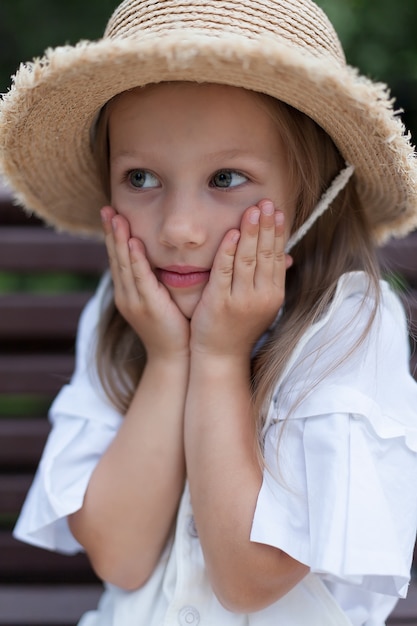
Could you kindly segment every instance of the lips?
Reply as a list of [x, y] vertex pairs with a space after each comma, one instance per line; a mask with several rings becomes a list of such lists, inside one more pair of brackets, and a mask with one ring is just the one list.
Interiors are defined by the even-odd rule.
[[155, 272], [159, 281], [167, 287], [184, 289], [207, 283], [211, 271], [208, 269], [191, 266], [170, 266], [163, 268], [157, 268]]

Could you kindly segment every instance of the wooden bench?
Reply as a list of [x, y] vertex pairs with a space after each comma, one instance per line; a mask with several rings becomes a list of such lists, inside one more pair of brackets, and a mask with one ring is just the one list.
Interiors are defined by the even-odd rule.
[[[39, 221], [12, 207], [9, 196], [0, 186], [0, 626], [73, 626], [85, 611], [96, 606], [101, 588], [84, 555], [64, 556], [29, 546], [13, 539], [11, 532], [38, 463], [49, 429], [46, 415], [50, 402], [72, 373], [74, 362], [74, 343], [78, 317], [107, 263], [103, 244], [58, 233], [43, 227]], [[417, 232], [400, 244], [392, 243], [384, 249], [383, 256], [392, 271], [404, 275], [410, 286], [409, 292], [404, 294], [417, 332]], [[408, 600], [400, 602], [389, 624], [417, 624], [417, 591], [413, 586]], [[32, 285], [39, 275], [57, 283], [59, 293], [39, 291]], [[413, 365], [417, 373], [417, 360], [414, 354]]]
[[[11, 531], [33, 477], [49, 430], [46, 414], [50, 402], [70, 376], [74, 365], [74, 341], [79, 314], [92, 292], [107, 262], [103, 244], [54, 232], [11, 205], [10, 197], [0, 188], [0, 626], [38, 625], [73, 626], [87, 609], [96, 606], [102, 588], [84, 555], [70, 557], [35, 548], [14, 540]], [[56, 284], [57, 292], [45, 291], [45, 287]]]
[[[403, 239], [390, 241], [380, 250], [380, 258], [382, 270], [390, 277], [393, 283], [398, 285], [410, 325], [410, 338], [411, 356], [410, 367], [415, 379], [417, 380], [417, 230]], [[404, 625], [417, 626], [417, 547], [414, 551], [413, 579], [406, 600], [400, 600], [395, 610], [386, 624], [390, 626], [399, 626]], [[409, 497], [417, 497], [417, 493], [411, 493]]]
[[393, 283], [397, 285], [406, 310], [410, 328], [410, 340], [411, 354], [410, 367], [415, 379], [417, 380], [417, 230], [403, 239], [392, 239], [381, 249], [379, 254], [382, 271], [386, 274], [388, 278], [391, 277]]

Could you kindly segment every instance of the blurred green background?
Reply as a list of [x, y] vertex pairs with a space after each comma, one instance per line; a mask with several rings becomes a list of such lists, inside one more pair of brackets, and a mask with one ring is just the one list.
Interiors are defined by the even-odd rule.
[[[359, 67], [362, 72], [374, 79], [388, 83], [397, 102], [397, 107], [405, 110], [403, 117], [413, 136], [417, 138], [417, 0], [316, 0], [326, 11], [341, 37], [349, 63]], [[120, 0], [0, 0], [0, 92], [4, 92], [10, 84], [10, 77], [15, 71], [20, 61], [29, 60], [36, 56], [40, 56], [47, 47], [67, 43], [74, 43], [81, 39], [95, 39], [100, 37], [110, 14]]]

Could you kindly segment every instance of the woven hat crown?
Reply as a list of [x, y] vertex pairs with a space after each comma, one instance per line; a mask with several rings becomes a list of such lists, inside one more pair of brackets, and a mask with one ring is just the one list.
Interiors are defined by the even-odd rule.
[[337, 34], [323, 11], [311, 0], [124, 0], [111, 16], [103, 38], [48, 50], [43, 58], [21, 65], [10, 91], [0, 100], [0, 169], [20, 203], [57, 227], [75, 232], [101, 233], [99, 208], [109, 201], [102, 184], [92, 143], [96, 121], [105, 103], [124, 91], [156, 83], [177, 81], [224, 84], [266, 94], [291, 106], [309, 117], [327, 132], [342, 156], [355, 170], [353, 181], [376, 241], [381, 242], [392, 234], [403, 235], [417, 226], [417, 164], [414, 149], [399, 117], [393, 112], [393, 102], [386, 86], [372, 81], [347, 64]]
[[203, 31], [205, 36], [220, 36], [228, 33], [242, 36], [248, 39], [270, 36], [317, 57], [325, 55], [333, 58], [338, 63], [345, 64], [345, 56], [336, 32], [324, 12], [310, 0], [267, 0], [263, 1], [255, 0], [194, 0], [125, 0], [114, 12], [108, 23], [104, 37], [114, 39], [154, 37], [161, 37], [179, 30]]

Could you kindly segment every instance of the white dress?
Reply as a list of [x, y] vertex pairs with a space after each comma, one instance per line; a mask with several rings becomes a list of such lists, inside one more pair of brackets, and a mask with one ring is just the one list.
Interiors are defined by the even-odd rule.
[[[213, 593], [206, 572], [186, 486], [178, 512], [176, 530], [149, 581], [138, 591], [127, 592], [107, 584], [98, 609], [82, 617], [80, 626], [277, 626], [382, 626], [399, 597], [406, 596], [417, 522], [417, 385], [408, 371], [409, 351], [406, 323], [401, 305], [386, 283], [381, 282], [382, 298], [377, 317], [365, 341], [343, 359], [347, 349], [352, 348], [367, 323], [371, 304], [364, 296], [368, 282], [362, 272], [342, 275], [333, 303], [325, 316], [304, 335], [277, 386], [264, 429], [266, 468], [253, 519], [251, 540], [277, 547], [310, 567], [310, 574], [285, 597], [264, 610], [247, 615], [233, 614], [222, 607]], [[92, 364], [93, 344], [106, 278], [83, 313], [78, 334], [76, 369], [70, 384], [64, 387], [51, 407], [50, 418], [53, 426], [36, 476], [15, 529], [15, 537], [33, 544], [71, 554], [83, 549], [70, 534], [66, 517], [80, 508], [93, 469], [119, 428], [122, 418], [103, 396]]]

